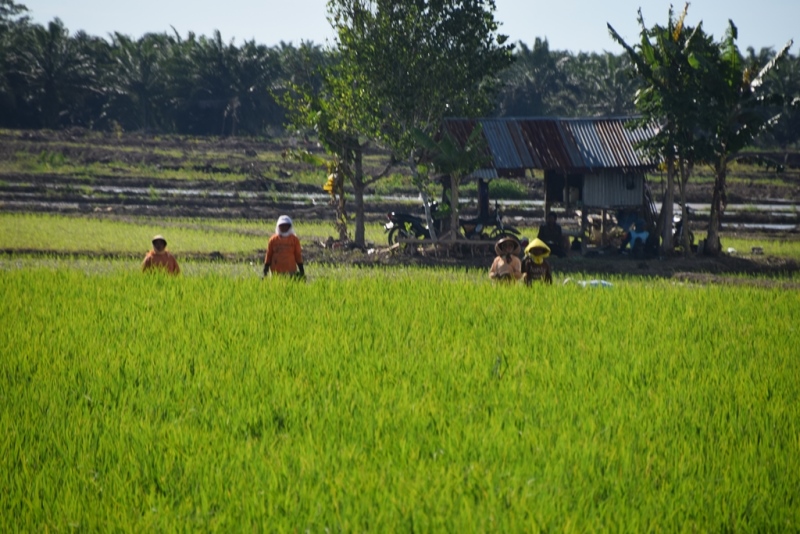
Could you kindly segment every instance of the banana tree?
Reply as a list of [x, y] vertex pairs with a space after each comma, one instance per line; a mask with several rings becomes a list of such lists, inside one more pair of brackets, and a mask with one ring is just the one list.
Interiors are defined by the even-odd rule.
[[706, 252], [717, 255], [721, 249], [719, 234], [721, 221], [726, 205], [726, 184], [728, 163], [743, 149], [751, 144], [755, 137], [772, 126], [779, 119], [770, 111], [785, 101], [785, 96], [771, 89], [767, 75], [777, 69], [785, 60], [792, 44], [791, 40], [769, 61], [760, 68], [744, 61], [736, 43], [738, 32], [733, 22], [729, 20], [729, 26], [720, 45], [720, 55], [715, 69], [706, 86], [711, 95], [705, 112], [713, 118], [711, 144], [713, 151], [712, 165], [714, 169], [715, 178], [706, 246]]
[[[780, 120], [768, 131], [767, 142], [777, 146], [784, 154], [784, 158], [788, 157], [788, 148], [800, 140], [800, 56], [790, 54], [782, 63], [779, 69], [774, 69], [767, 77], [767, 82], [774, 91], [785, 96], [784, 100], [780, 106], [776, 106], [775, 112], [780, 114]], [[774, 55], [773, 52], [762, 64], [766, 64]]]
[[[642, 83], [642, 88], [636, 93], [635, 106], [643, 116], [632, 124], [655, 123], [661, 125], [658, 134], [640, 143], [639, 148], [664, 162], [667, 170], [667, 184], [659, 220], [663, 252], [673, 251], [672, 226], [675, 177], [679, 177], [683, 222], [688, 224], [685, 196], [686, 185], [696, 162], [702, 160], [707, 148], [700, 133], [704, 127], [704, 96], [701, 72], [714, 57], [714, 45], [702, 30], [701, 24], [693, 28], [686, 26], [685, 21], [688, 10], [688, 2], [679, 17], [675, 18], [671, 7], [667, 26], [654, 25], [650, 30], [645, 25], [641, 10], [637, 13], [640, 27], [640, 42], [634, 46], [628, 45], [609, 23], [608, 28], [612, 38], [623, 47], [631, 60]], [[689, 251], [686, 243], [683, 250]]]

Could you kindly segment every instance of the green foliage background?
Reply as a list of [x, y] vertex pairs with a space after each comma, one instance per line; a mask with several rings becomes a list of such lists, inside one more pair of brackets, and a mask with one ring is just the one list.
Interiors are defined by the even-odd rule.
[[667, 282], [618, 282], [610, 289], [585, 289], [575, 285], [531, 288], [491, 286], [482, 275], [433, 270], [385, 270], [342, 279], [333, 276], [299, 284], [281, 280], [236, 279], [214, 275], [172, 278], [125, 273], [87, 274], [74, 269], [0, 272], [0, 341], [5, 351], [0, 363], [0, 530], [253, 530], [320, 530], [621, 531], [790, 531], [800, 528], [800, 404], [796, 292], [747, 288], [676, 286]]

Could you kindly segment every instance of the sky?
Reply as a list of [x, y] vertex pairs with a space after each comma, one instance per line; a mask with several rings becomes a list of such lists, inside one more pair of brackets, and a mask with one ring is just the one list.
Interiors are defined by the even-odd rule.
[[[258, 43], [272, 46], [283, 42], [297, 45], [303, 40], [324, 46], [333, 45], [333, 33], [326, 18], [327, 0], [15, 0], [27, 7], [34, 22], [45, 24], [58, 16], [72, 33], [82, 29], [91, 35], [105, 37], [114, 32], [136, 37], [148, 32], [172, 32], [173, 27], [183, 37], [189, 32], [209, 36], [219, 29], [224, 40], [238, 43], [252, 39]], [[573, 52], [622, 52], [621, 48], [609, 36], [606, 23], [610, 23], [627, 42], [632, 44], [638, 37], [637, 10], [641, 7], [646, 25], [666, 24], [670, 0], [547, 0], [497, 0], [495, 17], [501, 24], [499, 32], [508, 35], [513, 43], [520, 41], [532, 46], [537, 37], [547, 39], [551, 50], [567, 50]], [[797, 41], [790, 51], [796, 55], [800, 46], [800, 0], [695, 0], [690, 3], [688, 23], [694, 27], [702, 20], [704, 30], [719, 40], [727, 27], [730, 18], [739, 30], [739, 49], [770, 47], [778, 51], [790, 38]], [[682, 10], [684, 3], [674, 0], [676, 14]]]

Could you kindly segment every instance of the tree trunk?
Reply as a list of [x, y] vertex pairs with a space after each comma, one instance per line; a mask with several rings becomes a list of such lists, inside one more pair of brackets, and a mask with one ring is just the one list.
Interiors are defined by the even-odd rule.
[[334, 226], [338, 234], [338, 239], [343, 242], [348, 239], [345, 188], [344, 190], [345, 177], [348, 177], [351, 182], [353, 181], [353, 175], [352, 170], [348, 162], [348, 154], [344, 153], [344, 158], [340, 160], [333, 174], [334, 178], [333, 190], [331, 204], [335, 206], [335, 217]]
[[451, 241], [455, 241], [459, 236], [460, 231], [459, 220], [459, 190], [460, 176], [451, 176], [451, 195], [450, 199], [451, 205], [451, 218], [450, 229]]
[[336, 224], [339, 234], [339, 240], [343, 242], [348, 239], [347, 230], [346, 197], [345, 198], [344, 182], [343, 175], [336, 180], [338, 181], [337, 188], [338, 192], [337, 207], [337, 220]]
[[688, 182], [690, 171], [687, 169], [684, 161], [680, 160], [678, 165], [680, 173], [679, 180], [679, 188], [681, 211], [681, 243], [680, 243], [684, 257], [689, 257], [691, 250], [689, 239], [689, 231], [688, 226], [689, 222], [688, 217], [688, 212], [686, 204], [686, 186]]
[[366, 188], [363, 182], [353, 183], [354, 191], [355, 217], [355, 228], [354, 243], [360, 247], [365, 247], [365, 221], [364, 198], [364, 193]]
[[430, 198], [424, 188], [420, 188], [420, 194], [422, 198], [426, 219], [431, 238], [435, 242], [438, 240], [437, 235], [435, 230], [430, 207]]
[[360, 247], [365, 247], [365, 219], [364, 196], [366, 186], [364, 182], [363, 169], [363, 152], [360, 144], [356, 142], [356, 147], [353, 152], [354, 164], [354, 173], [352, 183], [354, 190], [355, 216], [355, 230], [354, 243]]
[[715, 166], [715, 180], [710, 211], [710, 217], [706, 242], [704, 249], [705, 253], [713, 255], [718, 255], [721, 251], [721, 245], [719, 235], [721, 220], [726, 204], [726, 198], [725, 189], [726, 185], [727, 165], [725, 159], [721, 157], [717, 162]]
[[47, 81], [44, 88], [44, 94], [42, 107], [43, 111], [42, 116], [45, 128], [54, 129], [58, 128], [58, 121], [60, 102], [55, 86], [55, 82]]
[[149, 126], [148, 122], [149, 120], [147, 106], [148, 101], [146, 97], [140, 97], [140, 103], [142, 122], [142, 129], [144, 134], [147, 135], [149, 132]]
[[661, 217], [663, 222], [662, 233], [662, 253], [667, 254], [673, 251], [672, 234], [673, 211], [674, 197], [674, 185], [675, 163], [674, 158], [671, 156], [667, 158], [667, 184], [662, 207], [662, 213]]
[[413, 181], [417, 185], [423, 204], [427, 224], [431, 238], [435, 243], [437, 240], [437, 235], [435, 230], [430, 207], [430, 198], [426, 191], [419, 172], [417, 165], [414, 151], [412, 150], [409, 156], [408, 164], [412, 174]]

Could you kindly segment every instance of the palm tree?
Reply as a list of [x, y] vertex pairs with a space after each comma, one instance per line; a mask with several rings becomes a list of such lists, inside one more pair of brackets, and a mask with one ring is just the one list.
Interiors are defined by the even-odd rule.
[[109, 83], [109, 89], [111, 93], [111, 106], [113, 113], [119, 120], [127, 116], [130, 123], [134, 128], [147, 132], [152, 128], [160, 126], [162, 119], [160, 112], [162, 107], [167, 80], [165, 71], [166, 51], [170, 45], [170, 41], [166, 34], [146, 34], [137, 40], [116, 32], [112, 37], [113, 61]]
[[42, 126], [54, 128], [69, 118], [70, 108], [82, 92], [95, 89], [96, 75], [92, 58], [82, 49], [78, 40], [70, 38], [68, 30], [58, 18], [46, 26], [33, 25], [24, 35], [23, 42], [24, 47], [18, 52], [20, 73], [27, 83], [27, 98], [38, 111]]
[[267, 127], [281, 127], [284, 120], [284, 110], [278, 103], [271, 89], [283, 75], [280, 55], [277, 49], [259, 45], [252, 41], [246, 41], [239, 49], [235, 59], [234, 68], [234, 87], [240, 107], [238, 122], [239, 128], [252, 135], [262, 134]]
[[568, 65], [572, 85], [578, 87], [577, 110], [577, 116], [616, 116], [625, 115], [635, 112], [634, 100], [636, 91], [639, 86], [639, 82], [635, 75], [629, 58], [625, 54], [617, 55], [607, 52], [601, 54], [580, 54], [569, 61]]
[[25, 85], [22, 79], [17, 73], [15, 51], [20, 49], [19, 43], [22, 34], [28, 29], [28, 19], [23, 14], [28, 10], [24, 6], [16, 4], [11, 0], [0, 0], [0, 123], [9, 126], [19, 125], [20, 116], [19, 97]]
[[564, 52], [551, 52], [547, 40], [536, 39], [532, 49], [523, 43], [518, 43], [518, 49], [514, 54], [514, 63], [499, 75], [502, 85], [498, 99], [500, 116], [545, 116], [550, 115], [567, 116], [573, 114], [576, 107], [576, 99], [577, 87], [570, 83], [566, 68], [570, 59], [569, 54]]

